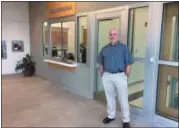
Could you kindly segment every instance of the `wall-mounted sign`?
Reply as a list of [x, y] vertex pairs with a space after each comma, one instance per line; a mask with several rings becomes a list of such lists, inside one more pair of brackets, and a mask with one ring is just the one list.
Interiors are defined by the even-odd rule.
[[24, 52], [24, 42], [21, 40], [12, 40], [12, 52]]
[[75, 13], [76, 7], [76, 3], [74, 2], [48, 2], [48, 7], [47, 11], [48, 15], [47, 13], [49, 19], [54, 18], [58, 18], [63, 16], [67, 16], [74, 15]]
[[7, 59], [7, 47], [6, 42], [7, 41], [3, 40], [1, 42], [1, 58], [3, 59]]

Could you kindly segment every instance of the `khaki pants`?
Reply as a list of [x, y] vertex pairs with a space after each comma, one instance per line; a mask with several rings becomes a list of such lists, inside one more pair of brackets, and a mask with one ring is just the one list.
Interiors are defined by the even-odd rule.
[[122, 116], [123, 122], [129, 122], [130, 120], [129, 108], [128, 95], [127, 77], [125, 74], [126, 73], [119, 73], [113, 74], [105, 72], [102, 77], [102, 79], [104, 87], [106, 97], [107, 101], [107, 108], [108, 118], [115, 118], [116, 114], [116, 103], [115, 99], [116, 93], [117, 92], [118, 99], [121, 107]]

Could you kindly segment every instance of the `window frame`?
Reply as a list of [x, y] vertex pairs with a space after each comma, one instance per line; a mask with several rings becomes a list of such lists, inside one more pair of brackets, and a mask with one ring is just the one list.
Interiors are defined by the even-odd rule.
[[[48, 20], [44, 20], [43, 22], [42, 20], [42, 56], [46, 58], [49, 56], [49, 43], [50, 39], [49, 28], [49, 24]], [[44, 25], [45, 21], [47, 24], [47, 31], [49, 36], [47, 40], [47, 54], [45, 54], [45, 48], [44, 50], [45, 42], [45, 36], [44, 29]]]
[[[165, 63], [166, 65], [168, 64], [169, 66], [172, 62], [174, 66], [177, 65], [178, 65], [178, 61], [176, 60], [167, 60], [163, 58], [163, 48], [165, 43], [164, 40], [165, 25], [166, 16], [165, 18], [166, 11], [165, 7], [166, 5], [171, 3], [175, 3], [177, 1], [173, 1], [171, 2], [163, 2], [162, 13], [161, 21], [162, 19], [161, 24], [161, 29], [160, 42], [159, 47], [160, 45], [159, 52], [159, 57], [158, 55], [159, 60], [159, 64], [161, 64]], [[177, 34], [176, 36], [176, 42], [178, 41], [178, 37], [179, 37]], [[176, 28], [179, 28], [179, 25], [177, 24], [176, 23]], [[176, 30], [176, 34], [177, 32], [178, 34], [179, 30]], [[178, 49], [175, 48], [176, 52]], [[178, 18], [175, 20], [178, 21]], [[174, 52], [173, 50], [172, 52]]]
[[[50, 59], [55, 61], [59, 61], [60, 60], [54, 57], [52, 57], [52, 41], [51, 36], [52, 38], [52, 32], [51, 34], [52, 29], [51, 25], [53, 24], [60, 23], [61, 25], [61, 32], [62, 30], [62, 22], [53, 22], [55, 23], [50, 23], [49, 26], [50, 29], [49, 30], [50, 37], [49, 40], [50, 38], [49, 44], [50, 45], [49, 49], [50, 47], [49, 52], [50, 53], [49, 56]], [[61, 34], [62, 36], [62, 33]], [[60, 46], [60, 43], [59, 44]], [[63, 46], [62, 45], [62, 47], [63, 47]], [[62, 48], [61, 47], [61, 49], [62, 49]]]
[[[76, 30], [76, 51], [77, 55], [76, 57], [78, 57], [78, 51], [80, 44], [78, 41], [79, 40], [78, 37], [79, 37], [78, 34], [79, 33], [78, 29], [79, 25], [79, 20], [77, 20], [81, 17], [86, 17], [87, 19], [87, 25], [86, 23], [87, 27], [87, 36], [86, 51], [87, 49], [86, 54], [86, 63], [82, 63], [77, 60], [77, 62], [80, 67], [89, 68], [90, 68], [91, 58], [92, 60], [90, 53], [91, 55], [91, 48], [93, 44], [89, 43], [92, 42], [92, 37], [90, 36], [94, 35], [90, 32], [92, 32], [92, 29], [93, 25], [89, 23], [92, 23], [93, 21], [93, 12], [87, 12], [85, 13], [80, 13], [76, 14], [76, 20], [75, 18], [76, 22], [76, 28], [75, 26]], [[77, 59], [79, 58], [75, 58]]]
[[[77, 64], [77, 55], [76, 51], [77, 53], [76, 48], [76, 20], [72, 20], [68, 21], [63, 21], [61, 22], [62, 28], [62, 35], [61, 33], [62, 37], [62, 43], [63, 41], [63, 23], [67, 22], [71, 22], [74, 21], [74, 59], [76, 60], [74, 60]], [[62, 44], [62, 50], [63, 48], [63, 42]]]
[[[77, 55], [77, 63], [84, 65], [87, 65], [88, 63], [88, 53], [87, 55], [88, 51], [88, 42], [89, 44], [88, 37], [88, 29], [89, 31], [88, 24], [88, 18], [87, 14], [81, 14], [83, 15], [78, 15], [76, 18], [76, 41]], [[85, 17], [87, 21], [86, 23], [87, 29], [87, 35], [86, 50], [86, 63], [83, 63], [79, 61], [80, 51], [80, 32], [79, 27], [80, 23], [79, 19], [82, 17]]]
[[[51, 36], [52, 38], [51, 32], [52, 28], [51, 30], [51, 25], [57, 23], [61, 23], [61, 30], [63, 29], [62, 26], [63, 28], [63, 23], [65, 22], [69, 22], [73, 21], [74, 23], [74, 27], [75, 31], [74, 36], [75, 34], [74, 39], [74, 44], [75, 42], [74, 47], [75, 45], [74, 52], [75, 50], [74, 56], [75, 60], [74, 58], [73, 62], [77, 63], [76, 52], [76, 20], [74, 15], [66, 17], [65, 17], [53, 19], [50, 19], [42, 22], [42, 39], [43, 37], [42, 41], [44, 46], [44, 34], [43, 30], [44, 31], [43, 25], [46, 21], [48, 25], [49, 36], [48, 47], [48, 55], [44, 56], [44, 55], [42, 52], [44, 58], [45, 56], [45, 59], [47, 59], [59, 62], [60, 61], [61, 63], [60, 59], [58, 59], [54, 57], [52, 57], [52, 52], [51, 54], [52, 50], [52, 41]], [[62, 48], [60, 49], [63, 49], [63, 45], [62, 43]], [[61, 61], [65, 63], [67, 62]], [[64, 58], [64, 57], [65, 56], [61, 57]], [[44, 48], [43, 51], [44, 53]], [[68, 60], [70, 60], [69, 58]], [[62, 33], [61, 34], [62, 36]], [[62, 40], [63, 42], [63, 39]]]

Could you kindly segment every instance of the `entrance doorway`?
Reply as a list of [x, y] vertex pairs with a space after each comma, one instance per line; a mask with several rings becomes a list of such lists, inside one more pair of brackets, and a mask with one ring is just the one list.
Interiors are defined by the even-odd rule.
[[[97, 54], [99, 54], [99, 53], [102, 48], [103, 47], [107, 44], [109, 43], [108, 35], [109, 33], [109, 29], [111, 28], [115, 28], [120, 29], [120, 17], [116, 17], [118, 18], [103, 19], [99, 19], [98, 22], [98, 41]], [[97, 82], [96, 93], [95, 97], [99, 100], [101, 101], [105, 101], [105, 97], [104, 88], [103, 86], [101, 77], [99, 71], [98, 73], [98, 69], [96, 69], [97, 77]]]
[[[178, 18], [179, 7], [177, 2], [169, 2], [163, 3], [161, 2], [155, 3], [149, 2], [151, 3], [145, 3], [128, 6], [130, 8], [122, 10], [105, 11], [107, 12], [101, 11], [95, 14], [95, 30], [94, 28], [95, 36], [95, 52], [96, 58], [99, 53], [102, 47], [108, 43], [109, 43], [108, 37], [108, 33], [110, 28], [115, 28], [119, 29], [119, 40], [124, 43], [128, 46], [133, 56], [135, 62], [132, 66], [131, 70], [131, 74], [128, 80], [129, 100], [131, 113], [136, 117], [141, 120], [147, 123], [152, 124], [156, 122], [161, 124], [164, 123], [162, 126], [169, 124], [172, 126], [176, 126], [176, 121], [178, 122], [178, 64], [178, 39], [179, 31], [178, 29], [179, 25], [177, 24]], [[96, 63], [94, 76], [95, 80], [95, 99], [100, 100], [98, 101], [106, 102], [104, 90], [97, 64]], [[123, 13], [123, 11], [127, 11], [127, 13]], [[120, 40], [122, 37], [122, 41]]]
[[[132, 54], [135, 62], [132, 66], [130, 78], [129, 76], [128, 80], [129, 100], [131, 113], [132, 113], [141, 117], [143, 117], [147, 114], [152, 112], [146, 107], [148, 105], [147, 102], [152, 99], [148, 99], [150, 94], [151, 93], [145, 93], [149, 90], [148, 89], [150, 83], [146, 82], [147, 79], [151, 79], [146, 75], [148, 74], [152, 74], [152, 72], [154, 72], [152, 67], [153, 63], [148, 63], [149, 55], [147, 51], [151, 49], [147, 49], [148, 45], [149, 45], [148, 40], [148, 28], [150, 24], [148, 20], [149, 18], [149, 5], [142, 5], [142, 6], [131, 8], [128, 10], [115, 11], [102, 13], [97, 13], [95, 17], [95, 21], [96, 41], [96, 58], [99, 53], [103, 46], [104, 46], [108, 43], [109, 43], [108, 35], [110, 27], [111, 28], [117, 28], [119, 31], [119, 40], [127, 45], [131, 51]], [[99, 71], [98, 70], [98, 65], [96, 64], [95, 70], [96, 86], [95, 95], [95, 99], [100, 100], [98, 101], [106, 102], [105, 93], [104, 94], [104, 89]], [[120, 40], [125, 38], [122, 36], [126, 36], [126, 40]], [[125, 16], [123, 12], [123, 11], [126, 11]], [[145, 69], [150, 68], [150, 71]], [[116, 107], [120, 109], [120, 107], [118, 106]], [[116, 102], [118, 102], [119, 101], [117, 99]], [[116, 104], [118, 105], [120, 104], [118, 103]]]
[[[146, 50], [148, 37], [147, 32], [148, 34], [148, 7], [141, 7], [139, 8], [133, 8], [129, 10], [129, 18], [130, 16], [129, 23], [128, 44], [129, 48], [131, 51], [134, 58], [135, 62], [132, 66], [131, 74], [128, 80], [129, 97], [129, 101], [132, 108], [136, 109], [140, 109], [138, 111], [130, 109], [133, 111], [137, 113], [142, 109], [143, 109], [144, 103], [144, 86], [146, 77], [145, 76], [145, 68], [147, 64], [146, 61], [146, 55], [147, 57]], [[119, 40], [127, 45], [127, 39], [125, 43], [121, 41], [124, 25], [125, 27], [124, 22], [120, 22], [125, 20], [123, 19], [128, 19], [128, 17], [121, 15], [122, 11], [108, 12], [104, 13], [100, 14], [100, 13], [96, 15], [96, 27], [95, 29], [97, 33], [96, 35], [97, 46], [96, 51], [97, 49], [97, 55], [98, 55], [103, 46], [104, 46], [109, 43], [108, 35], [109, 33], [109, 29], [112, 28], [117, 28], [119, 31]], [[104, 94], [104, 89], [99, 71], [98, 70], [98, 66], [96, 66], [96, 88], [95, 97], [96, 99], [101, 101], [106, 102], [105, 93]]]

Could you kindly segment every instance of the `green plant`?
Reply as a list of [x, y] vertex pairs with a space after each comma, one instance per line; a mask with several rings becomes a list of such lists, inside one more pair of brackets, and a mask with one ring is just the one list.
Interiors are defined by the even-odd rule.
[[35, 65], [36, 63], [31, 60], [31, 56], [29, 54], [25, 54], [27, 55], [21, 59], [23, 60], [18, 61], [16, 65], [15, 70], [16, 72], [20, 70], [21, 70], [25, 77], [26, 76], [30, 76], [34, 75], [35, 71]]

